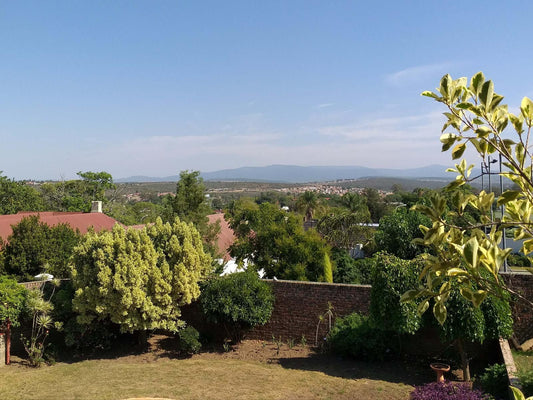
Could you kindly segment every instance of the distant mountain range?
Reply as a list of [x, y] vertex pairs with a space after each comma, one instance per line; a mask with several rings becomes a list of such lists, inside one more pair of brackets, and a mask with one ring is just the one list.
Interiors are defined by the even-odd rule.
[[[242, 181], [292, 183], [300, 183], [355, 179], [367, 177], [426, 178], [433, 178], [453, 180], [455, 175], [445, 172], [448, 167], [441, 165], [431, 165], [419, 168], [401, 169], [370, 168], [358, 166], [303, 166], [281, 165], [273, 165], [262, 167], [245, 167], [201, 173], [202, 178], [207, 181]], [[137, 182], [174, 182], [179, 180], [179, 175], [163, 177], [133, 176], [132, 177], [116, 179], [116, 183]]]

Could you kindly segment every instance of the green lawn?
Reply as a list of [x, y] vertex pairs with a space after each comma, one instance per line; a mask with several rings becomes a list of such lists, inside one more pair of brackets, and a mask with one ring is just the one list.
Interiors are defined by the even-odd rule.
[[153, 360], [138, 358], [125, 357], [114, 359], [89, 360], [72, 363], [61, 363], [34, 369], [16, 363], [0, 368], [0, 399], [124, 399], [136, 397], [159, 397], [177, 399], [244, 399], [360, 399], [393, 400], [407, 399], [412, 387], [402, 383], [392, 383], [401, 379], [381, 380], [379, 372], [366, 374], [360, 369], [345, 368], [341, 374], [327, 367], [320, 371], [294, 365], [273, 364], [229, 359], [204, 358], [181, 359], [163, 358]]
[[519, 370], [529, 370], [533, 369], [533, 350], [531, 350], [527, 352], [523, 352], [513, 351], [513, 357], [516, 365]]

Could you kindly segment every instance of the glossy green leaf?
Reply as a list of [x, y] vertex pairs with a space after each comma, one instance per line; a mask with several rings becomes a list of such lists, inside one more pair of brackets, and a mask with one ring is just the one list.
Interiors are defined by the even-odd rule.
[[435, 316], [440, 325], [443, 325], [447, 317], [447, 310], [444, 304], [440, 302], [436, 302], [433, 308], [434, 317]]
[[450, 75], [446, 74], [441, 78], [439, 90], [441, 94], [444, 98], [448, 98], [449, 94], [449, 90], [451, 85], [452, 80]]
[[482, 86], [484, 82], [485, 78], [482, 72], [478, 72], [478, 73], [474, 75], [471, 79], [471, 88], [475, 95], [479, 95]]
[[440, 97], [434, 93], [430, 91], [425, 91], [420, 94], [423, 96], [429, 97], [432, 98], [437, 99]]
[[508, 191], [503, 192], [498, 198], [497, 202], [497, 206], [505, 205], [506, 204], [511, 201], [516, 200], [521, 193], [520, 191], [506, 190]]
[[533, 115], [533, 104], [532, 100], [527, 97], [524, 97], [521, 102], [521, 107], [520, 107], [522, 115], [526, 118], [531, 119]]
[[458, 143], [452, 150], [452, 159], [457, 159], [461, 157], [465, 151], [466, 149], [466, 144], [464, 143]]
[[479, 259], [478, 252], [479, 246], [478, 242], [476, 238], [471, 238], [465, 245], [463, 255], [468, 264], [474, 268], [477, 268]]
[[425, 300], [418, 305], [417, 310], [418, 315], [421, 315], [425, 313], [429, 307], [429, 300]]
[[405, 302], [410, 301], [414, 299], [419, 295], [420, 291], [418, 290], [409, 290], [402, 295], [400, 299], [401, 302]]
[[481, 102], [485, 107], [486, 111], [489, 108], [493, 98], [494, 94], [494, 87], [493, 82], [490, 80], [484, 83], [479, 94], [479, 98]]
[[488, 136], [491, 132], [492, 134], [492, 129], [486, 126], [481, 126], [475, 130], [475, 132], [478, 136], [483, 138]]
[[487, 292], [484, 290], [477, 290], [472, 293], [472, 302], [475, 307], [479, 307], [480, 305], [487, 296]]

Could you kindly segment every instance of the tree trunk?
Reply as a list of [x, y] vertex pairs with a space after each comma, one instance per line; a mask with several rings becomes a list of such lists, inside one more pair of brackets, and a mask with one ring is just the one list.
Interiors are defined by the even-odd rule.
[[148, 337], [148, 332], [145, 330], [139, 330], [137, 333], [137, 342], [139, 346], [143, 347], [147, 345]]
[[463, 377], [464, 381], [468, 382], [471, 380], [469, 364], [468, 356], [465, 350], [465, 347], [463, 342], [462, 339], [458, 339], [457, 344], [461, 359], [461, 364], [463, 371]]

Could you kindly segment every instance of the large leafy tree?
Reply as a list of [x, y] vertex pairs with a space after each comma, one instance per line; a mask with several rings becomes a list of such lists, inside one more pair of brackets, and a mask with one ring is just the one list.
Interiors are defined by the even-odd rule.
[[[426, 323], [420, 314], [429, 307], [429, 303], [423, 300], [400, 302], [403, 293], [418, 287], [418, 277], [423, 268], [423, 260], [420, 256], [412, 260], [404, 260], [386, 253], [378, 253], [374, 258], [374, 265], [372, 271], [372, 285], [370, 311], [371, 320], [375, 326], [401, 334], [413, 334]], [[448, 300], [449, 316], [443, 324], [438, 326], [442, 340], [455, 346], [460, 356], [465, 380], [470, 380], [470, 373], [468, 351], [469, 344], [475, 342], [481, 343], [487, 339], [496, 339], [500, 337], [509, 337], [512, 333], [512, 320], [508, 297], [500, 298], [490, 295], [480, 307], [476, 307], [462, 296], [455, 285], [447, 294]]]
[[180, 178], [176, 186], [176, 193], [174, 197], [170, 196], [166, 198], [166, 205], [167, 209], [165, 219], [171, 221], [176, 217], [183, 221], [193, 223], [200, 233], [206, 246], [207, 250], [214, 254], [216, 237], [220, 231], [220, 224], [210, 224], [207, 216], [211, 211], [206, 199], [205, 187], [199, 171], [190, 171], [186, 170], [180, 172]]
[[367, 188], [363, 191], [363, 195], [366, 199], [366, 202], [372, 221], [377, 223], [382, 217], [388, 213], [389, 209], [388, 204], [384, 200], [380, 194], [379, 191], [373, 188]]
[[[440, 195], [433, 196], [430, 206], [417, 205], [416, 209], [426, 214], [432, 221], [432, 226], [424, 229], [424, 237], [421, 242], [433, 248], [434, 255], [428, 257], [428, 263], [421, 276], [425, 284], [423, 288], [405, 293], [404, 300], [419, 296], [435, 298], [434, 315], [443, 324], [447, 315], [446, 302], [452, 289], [452, 284], [457, 284], [462, 296], [478, 307], [491, 294], [502, 297], [505, 291], [513, 292], [498, 274], [511, 250], [500, 247], [504, 228], [513, 228], [515, 239], [524, 239], [521, 251], [528, 256], [533, 250], [533, 162], [531, 150], [531, 130], [533, 126], [533, 101], [524, 96], [517, 114], [511, 113], [503, 102], [503, 97], [494, 91], [494, 84], [480, 72], [474, 75], [469, 82], [466, 77], [453, 80], [450, 75], [444, 75], [436, 92], [427, 91], [422, 94], [444, 105], [446, 121], [443, 127], [441, 137], [442, 151], [451, 151], [452, 159], [460, 159], [468, 147], [477, 152], [486, 164], [489, 156], [502, 160], [503, 169], [500, 175], [516, 187], [497, 195], [483, 191], [478, 194], [465, 193], [455, 196], [453, 200], [454, 213], [460, 217], [469, 206], [480, 211], [480, 223], [465, 223], [457, 226], [446, 218], [447, 211], [446, 200]], [[449, 188], [461, 187], [474, 178], [470, 175], [473, 167], [463, 159], [450, 170], [458, 175]], [[498, 206], [505, 206], [505, 212], [502, 217], [494, 221], [490, 218], [490, 211], [495, 200]], [[526, 299], [521, 299], [526, 302], [533, 307], [533, 301]]]
[[377, 249], [385, 251], [398, 257], [404, 259], [411, 259], [422, 253], [428, 249], [412, 242], [416, 238], [421, 238], [423, 235], [420, 229], [420, 225], [427, 226], [431, 226], [430, 219], [424, 215], [416, 211], [403, 208], [398, 208], [392, 213], [381, 218], [380, 222], [374, 237]]
[[0, 175], [0, 214], [14, 214], [20, 211], [39, 211], [43, 210], [43, 200], [39, 192], [31, 186], [27, 185], [25, 181], [16, 181]]
[[91, 201], [102, 201], [106, 203], [107, 199], [105, 195], [106, 191], [115, 188], [112, 177], [109, 173], [105, 172], [80, 171], [77, 174], [80, 179], [57, 182], [48, 182], [41, 185], [41, 190], [47, 210], [60, 211], [78, 211], [87, 212], [91, 210]]
[[311, 191], [306, 191], [299, 196], [296, 205], [297, 209], [304, 214], [305, 221], [310, 221], [313, 217], [316, 211], [320, 204], [319, 199], [316, 192]]
[[358, 244], [364, 244], [372, 237], [373, 229], [368, 225], [371, 221], [370, 217], [370, 213], [363, 197], [353, 193], [347, 193], [340, 198], [341, 207], [331, 208], [327, 215], [321, 218], [317, 226], [318, 232], [333, 246], [344, 249], [352, 249]]
[[40, 221], [38, 216], [29, 216], [21, 220], [18, 224], [13, 226], [13, 231], [4, 246], [2, 259], [4, 272], [14, 276], [19, 280], [32, 280], [34, 276], [40, 273], [47, 272], [58, 278], [67, 278], [69, 274], [68, 262], [74, 248], [80, 240], [80, 234], [65, 224], [60, 224], [52, 227]]
[[111, 232], [88, 233], [74, 252], [73, 261], [73, 284], [76, 291], [73, 302], [74, 310], [79, 313], [78, 322], [87, 324], [101, 320], [109, 320], [119, 325], [122, 332], [145, 331], [155, 329], [177, 330], [185, 324], [180, 319], [180, 306], [187, 304], [198, 297], [200, 293], [198, 283], [210, 272], [211, 258], [204, 253], [201, 239], [196, 229], [191, 225], [176, 219], [172, 225], [159, 220], [147, 230], [124, 229], [117, 224]]
[[275, 277], [283, 279], [321, 281], [325, 280], [325, 254], [329, 254], [329, 246], [314, 229], [304, 231], [300, 218], [295, 214], [286, 212], [269, 203], [263, 203], [259, 206], [252, 202], [243, 201], [233, 205], [230, 209], [228, 214], [230, 225], [235, 232], [238, 240], [231, 246], [230, 253], [240, 261], [246, 259], [251, 262], [259, 269], [263, 268], [269, 278]]

